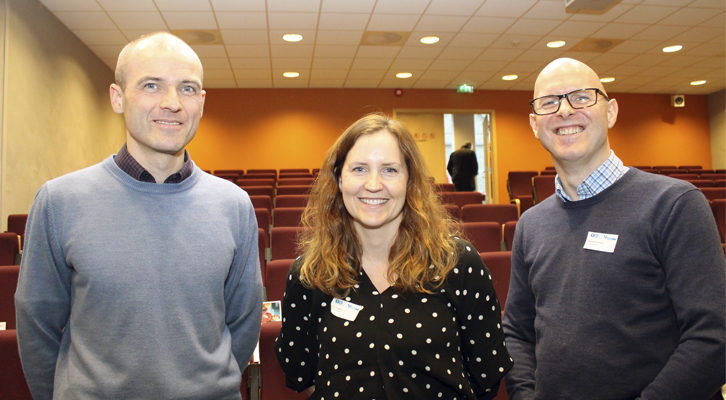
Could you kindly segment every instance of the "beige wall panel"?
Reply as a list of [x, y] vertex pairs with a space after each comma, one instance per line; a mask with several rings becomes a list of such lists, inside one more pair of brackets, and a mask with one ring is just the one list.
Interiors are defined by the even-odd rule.
[[710, 94], [708, 97], [709, 117], [711, 137], [711, 145], [713, 169], [726, 169], [726, 89], [718, 92]]
[[444, 151], [445, 147], [443, 113], [433, 114], [413, 114], [398, 112], [395, 117], [405, 125], [415, 138], [423, 157], [426, 162], [429, 174], [435, 178], [435, 182], [440, 183], [446, 182], [446, 163]]

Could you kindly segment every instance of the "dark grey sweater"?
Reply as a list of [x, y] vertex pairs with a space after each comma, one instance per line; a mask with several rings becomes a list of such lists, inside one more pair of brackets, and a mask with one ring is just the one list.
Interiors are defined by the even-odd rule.
[[[642, 172], [632, 168], [621, 179], [595, 197], [575, 202], [565, 202], [555, 195], [523, 214], [517, 226], [512, 257], [512, 273], [504, 320], [507, 348], [516, 363], [505, 381], [512, 400], [529, 399], [706, 399], [726, 381], [724, 368], [725, 262], [713, 216], [705, 197], [693, 186], [685, 182]], [[589, 232], [619, 235], [614, 253], [583, 249]]]

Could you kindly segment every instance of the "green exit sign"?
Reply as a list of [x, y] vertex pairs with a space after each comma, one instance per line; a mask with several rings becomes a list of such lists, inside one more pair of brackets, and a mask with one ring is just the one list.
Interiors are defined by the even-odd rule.
[[458, 85], [457, 92], [460, 93], [473, 93], [474, 91], [474, 87], [466, 84], [464, 84], [459, 86]]

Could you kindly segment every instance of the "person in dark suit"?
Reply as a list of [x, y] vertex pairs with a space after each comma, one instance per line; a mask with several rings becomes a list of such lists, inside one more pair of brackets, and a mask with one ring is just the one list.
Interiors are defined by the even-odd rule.
[[478, 164], [475, 152], [471, 150], [472, 142], [466, 142], [462, 147], [451, 154], [447, 165], [447, 169], [456, 187], [456, 191], [476, 191], [476, 186], [475, 178], [478, 173]]

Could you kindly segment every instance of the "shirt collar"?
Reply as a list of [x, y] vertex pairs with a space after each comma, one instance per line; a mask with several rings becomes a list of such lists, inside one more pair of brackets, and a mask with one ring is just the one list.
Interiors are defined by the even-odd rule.
[[[144, 182], [154, 183], [156, 182], [153, 176], [142, 166], [138, 162], [127, 150], [127, 145], [124, 144], [114, 159], [119, 168], [135, 179]], [[193, 167], [188, 151], [185, 148], [184, 153], [184, 163], [181, 169], [165, 179], [164, 183], [180, 183], [191, 175]]]
[[[622, 162], [611, 149], [611, 154], [605, 162], [582, 182], [577, 188], [578, 200], [583, 200], [595, 196], [610, 186], [623, 176], [630, 169], [622, 164]], [[557, 196], [566, 201], [575, 201], [565, 193], [560, 179], [558, 174], [555, 178], [555, 187]]]

